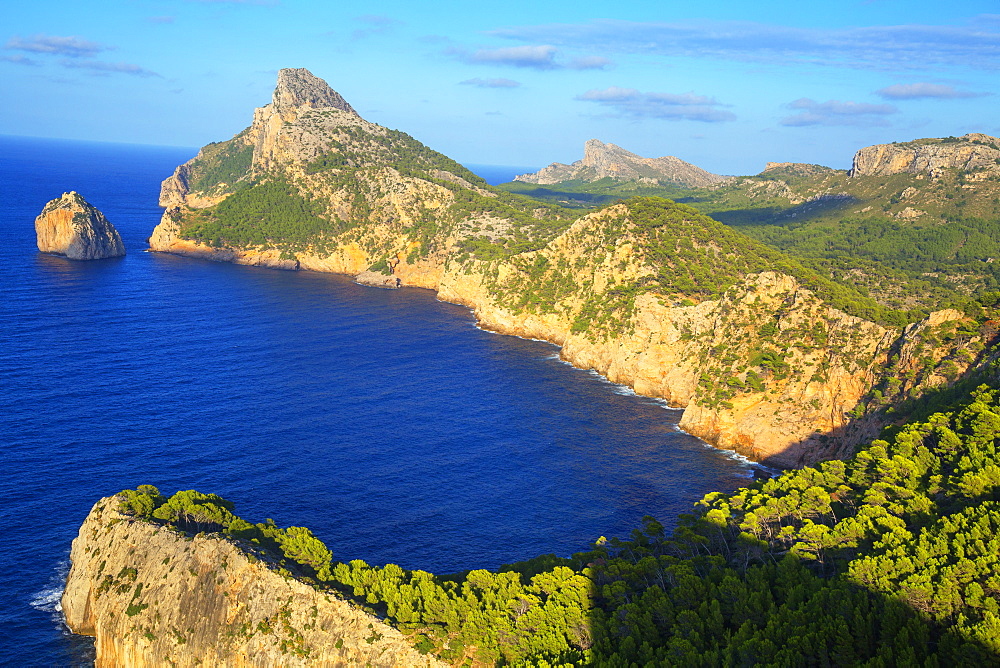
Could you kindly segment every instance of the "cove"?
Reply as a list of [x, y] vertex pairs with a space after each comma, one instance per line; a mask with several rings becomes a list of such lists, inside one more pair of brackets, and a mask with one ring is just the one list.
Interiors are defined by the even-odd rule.
[[[20, 646], [2, 648], [0, 664], [71, 665], [86, 656], [86, 642], [62, 634], [50, 594], [59, 588], [59, 566], [92, 502], [126, 487], [151, 482], [167, 493], [192, 488], [225, 496], [246, 519], [309, 527], [334, 551], [334, 557], [443, 573], [586, 549], [599, 536], [625, 536], [648, 513], [667, 523], [708, 491], [728, 491], [748, 481], [750, 466], [676, 429], [679, 412], [560, 362], [556, 346], [479, 331], [470, 312], [420, 289], [380, 290], [356, 285], [344, 276], [252, 268], [141, 252], [161, 210], [155, 205], [158, 183], [183, 157], [177, 149], [5, 139], [0, 187], [0, 222], [6, 242], [0, 250], [0, 318], [6, 343], [0, 361], [0, 419], [6, 475], [0, 482], [3, 521], [8, 531], [0, 589], [10, 605], [2, 618]], [[68, 189], [78, 190], [106, 214], [124, 236], [128, 257], [83, 263], [38, 254], [30, 224], [44, 203]]]

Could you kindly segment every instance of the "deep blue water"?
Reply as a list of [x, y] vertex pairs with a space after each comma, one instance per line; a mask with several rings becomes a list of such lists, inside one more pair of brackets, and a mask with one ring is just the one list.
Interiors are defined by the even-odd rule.
[[516, 175], [536, 172], [539, 168], [531, 167], [501, 166], [499, 165], [478, 165], [470, 164], [465, 166], [492, 185], [496, 185], [512, 181]]
[[[648, 513], [667, 521], [708, 491], [733, 489], [747, 481], [749, 466], [675, 429], [679, 413], [563, 363], [552, 345], [482, 332], [467, 309], [437, 301], [432, 291], [367, 289], [339, 276], [273, 271], [142, 252], [158, 216], [158, 182], [194, 153], [183, 149], [0, 137], [0, 444], [3, 466], [0, 482], [0, 627], [8, 639], [0, 644], [0, 666], [86, 665], [93, 643], [63, 632], [56, 607], [71, 540], [95, 500], [123, 489], [150, 482], [167, 493], [192, 487], [231, 499], [246, 519], [310, 526], [342, 560], [356, 558], [439, 572], [492, 566], [549, 552], [568, 554], [585, 548], [600, 535], [624, 536]], [[129, 255], [120, 259], [80, 262], [37, 253], [32, 222], [45, 202], [73, 188], [102, 210], [121, 232]]]

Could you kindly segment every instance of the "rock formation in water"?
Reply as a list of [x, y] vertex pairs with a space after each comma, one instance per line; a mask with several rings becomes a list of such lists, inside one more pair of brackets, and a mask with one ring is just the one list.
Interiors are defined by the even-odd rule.
[[77, 192], [71, 191], [47, 203], [35, 221], [35, 226], [38, 249], [43, 252], [64, 255], [70, 259], [87, 260], [124, 256], [126, 252], [119, 233], [100, 211], [91, 205]]
[[940, 139], [918, 139], [910, 142], [876, 145], [860, 149], [855, 155], [850, 173], [851, 177], [880, 175], [885, 176], [900, 173], [929, 173], [933, 176], [947, 169], [956, 169], [968, 172], [985, 171], [1000, 173], [1000, 138], [978, 133], [972, 133], [959, 137], [951, 137]]
[[398, 631], [347, 602], [281, 573], [261, 554], [255, 555], [223, 534], [203, 533], [192, 536], [118, 512], [118, 498], [108, 497], [96, 503], [72, 544], [71, 569], [61, 603], [66, 622], [73, 632], [96, 637], [96, 667], [223, 666], [437, 666], [443, 664], [414, 650]]
[[[303, 70], [281, 70], [272, 103], [255, 111], [253, 124], [230, 140], [209, 145], [162, 183], [161, 203], [167, 210], [150, 240], [152, 250], [283, 269], [307, 269], [347, 274], [379, 284], [437, 289], [441, 298], [470, 306], [483, 324], [496, 331], [547, 340], [563, 346], [563, 358], [686, 410], [681, 425], [697, 437], [778, 466], [797, 466], [848, 453], [890, 419], [880, 409], [953, 379], [980, 361], [983, 338], [952, 335], [969, 322], [955, 310], [936, 314], [901, 331], [857, 316], [872, 310], [849, 308], [851, 303], [877, 304], [849, 287], [826, 288], [816, 273], [687, 207], [654, 198], [626, 202], [584, 215], [499, 191], [453, 161], [405, 135], [365, 121], [324, 82]], [[601, 142], [588, 142], [589, 169], [635, 175], [653, 163]], [[842, 173], [810, 165], [774, 164], [751, 187], [790, 189], [783, 179], [848, 178]], [[825, 205], [844, 196], [823, 191], [808, 196], [801, 208]]]
[[568, 165], [561, 163], [553, 163], [536, 173], [515, 176], [515, 181], [544, 185], [573, 180], [594, 181], [604, 178], [658, 184], [669, 184], [690, 187], [704, 187], [723, 181], [726, 177], [711, 173], [673, 156], [654, 158], [645, 158], [630, 152], [614, 144], [601, 142], [595, 138], [585, 142], [583, 159]]

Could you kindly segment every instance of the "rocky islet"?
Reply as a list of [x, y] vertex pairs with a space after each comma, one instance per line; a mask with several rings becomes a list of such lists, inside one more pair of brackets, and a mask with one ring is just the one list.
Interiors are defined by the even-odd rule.
[[77, 192], [71, 191], [47, 203], [35, 221], [35, 226], [38, 248], [40, 252], [62, 255], [75, 260], [91, 260], [124, 256], [126, 251], [120, 235], [114, 227], [98, 209], [90, 204]]

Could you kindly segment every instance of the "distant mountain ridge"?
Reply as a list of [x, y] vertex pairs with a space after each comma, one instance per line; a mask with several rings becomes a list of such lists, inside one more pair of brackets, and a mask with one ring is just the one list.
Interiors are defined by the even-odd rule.
[[654, 158], [645, 158], [613, 144], [591, 139], [584, 144], [584, 158], [569, 165], [555, 162], [535, 173], [515, 176], [515, 181], [543, 185], [575, 180], [592, 182], [605, 178], [627, 181], [633, 180], [648, 183], [666, 183], [688, 187], [704, 187], [723, 181], [726, 177], [711, 173], [673, 156]]

